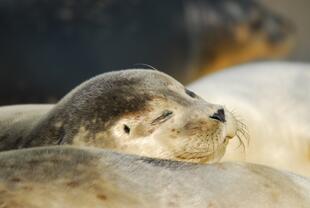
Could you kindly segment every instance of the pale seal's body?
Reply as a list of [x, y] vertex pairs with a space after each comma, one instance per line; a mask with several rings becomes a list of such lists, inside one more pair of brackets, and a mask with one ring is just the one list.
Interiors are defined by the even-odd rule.
[[106, 73], [85, 82], [73, 90], [55, 105], [29, 105], [9, 106], [0, 108], [0, 151], [40, 146], [69, 144], [79, 146], [88, 146], [112, 149], [122, 152], [159, 158], [190, 161], [203, 163], [217, 161], [222, 157], [229, 139], [235, 136], [239, 126], [238, 122], [227, 110], [220, 106], [211, 104], [205, 101], [171, 77], [159, 71], [137, 69]]
[[193, 90], [198, 94], [209, 101], [215, 103], [221, 103], [230, 110], [234, 111], [236, 116], [241, 118], [248, 128], [248, 132], [250, 135], [249, 146], [244, 154], [241, 148], [237, 149], [235, 145], [229, 146], [226, 154], [223, 160], [238, 160], [264, 164], [283, 169], [310, 176], [310, 64], [279, 62], [264, 62], [239, 66], [220, 73], [208, 76], [190, 85], [189, 88]]
[[241, 163], [220, 163], [207, 165], [155, 159], [116, 153], [108, 150], [93, 148], [52, 147], [45, 147], [5, 152], [0, 153], [0, 207], [13, 208], [65, 208], [69, 207], [82, 208], [86, 207], [125, 208], [141, 208], [174, 207], [185, 208], [189, 207], [226, 208], [236, 207], [241, 208], [308, 208], [310, 204], [310, 180], [305, 178], [289, 173], [258, 165]]

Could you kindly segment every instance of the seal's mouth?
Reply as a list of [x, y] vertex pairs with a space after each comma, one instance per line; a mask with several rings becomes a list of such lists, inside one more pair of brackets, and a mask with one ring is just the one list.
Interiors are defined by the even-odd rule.
[[189, 162], [200, 163], [212, 163], [217, 162], [222, 158], [225, 153], [227, 142], [225, 145], [224, 143], [218, 147], [215, 151], [211, 152], [203, 152], [205, 151], [199, 152], [184, 152], [180, 154], [175, 156], [177, 160]]
[[227, 145], [229, 142], [229, 138], [225, 138], [221, 143], [214, 145], [213, 146], [210, 152], [210, 147], [209, 149], [201, 148], [196, 148], [194, 147], [190, 150], [185, 150], [177, 152], [176, 151], [174, 155], [176, 160], [188, 162], [201, 163], [212, 163], [217, 162], [224, 156], [226, 149]]
[[[227, 142], [228, 145], [228, 139], [229, 140], [234, 139], [238, 139], [240, 145], [238, 147], [242, 146], [242, 147], [245, 152], [246, 146], [247, 143], [248, 145], [250, 139], [247, 127], [236, 114], [236, 112], [232, 111], [228, 111], [231, 118], [230, 120], [232, 121], [231, 123], [227, 124], [227, 133], [225, 138], [224, 143]], [[225, 141], [226, 139], [227, 141]]]
[[[224, 156], [225, 152], [230, 140], [234, 139], [238, 139], [241, 147], [242, 146], [245, 151], [246, 144], [244, 140], [248, 141], [249, 135], [248, 136], [246, 125], [242, 122], [236, 118], [235, 113], [225, 110], [227, 113], [227, 120], [225, 123], [225, 132], [222, 138], [221, 142], [217, 142], [217, 139], [212, 138], [212, 141], [210, 145], [203, 145], [203, 147], [200, 146], [199, 148], [192, 146], [192, 149], [175, 153], [175, 158], [182, 161], [200, 163], [211, 163], [218, 162]], [[210, 140], [210, 137], [205, 139]], [[202, 144], [198, 142], [197, 144]]]

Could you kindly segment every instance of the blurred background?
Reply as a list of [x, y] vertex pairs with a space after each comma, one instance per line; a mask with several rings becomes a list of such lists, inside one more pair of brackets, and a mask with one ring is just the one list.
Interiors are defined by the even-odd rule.
[[274, 11], [284, 16], [288, 19], [294, 24], [295, 30], [295, 46], [293, 51], [289, 55], [287, 59], [290, 60], [297, 61], [310, 62], [310, 55], [309, 51], [310, 47], [310, 43], [309, 39], [310, 35], [310, 14], [309, 10], [310, 6], [310, 0], [263, 0], [262, 3]]
[[307, 40], [310, 36], [309, 14], [310, 0], [171, 0], [167, 1], [137, 0], [0, 0], [0, 105], [27, 103], [37, 103], [56, 102], [78, 84], [94, 76], [108, 71], [131, 68], [149, 68], [154, 67], [173, 76], [184, 84], [188, 83], [200, 77], [223, 69], [230, 66], [252, 61], [285, 59], [295, 61], [310, 61], [310, 42]]

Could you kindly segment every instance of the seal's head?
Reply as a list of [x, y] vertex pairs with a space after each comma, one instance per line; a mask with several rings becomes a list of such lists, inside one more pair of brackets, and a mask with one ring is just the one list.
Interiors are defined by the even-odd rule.
[[[36, 138], [44, 133], [45, 137], [42, 141], [52, 140], [52, 144], [70, 144], [82, 146], [89, 146], [107, 148], [122, 152], [160, 158], [198, 162], [209, 162], [219, 160], [223, 155], [229, 139], [235, 136], [238, 127], [237, 122], [229, 111], [222, 106], [211, 104], [207, 102], [194, 93], [190, 91], [177, 81], [166, 74], [153, 70], [139, 70], [129, 70], [107, 73], [96, 77], [79, 86], [58, 103], [54, 109], [50, 112], [43, 123], [36, 128], [31, 137]], [[51, 135], [46, 136], [47, 132]]]

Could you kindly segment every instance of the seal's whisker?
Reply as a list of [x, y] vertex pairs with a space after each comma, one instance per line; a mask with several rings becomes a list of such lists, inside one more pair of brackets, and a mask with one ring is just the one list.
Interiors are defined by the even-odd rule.
[[245, 123], [247, 122], [241, 121], [242, 120], [234, 116], [235, 122], [236, 122], [238, 127], [243, 129], [247, 129], [247, 125]]
[[212, 141], [212, 151], [214, 152], [215, 147], [214, 140], [215, 139], [211, 139]]
[[246, 130], [242, 129], [239, 128], [238, 130], [237, 128], [236, 135], [240, 137], [241, 140], [241, 138], [246, 139], [244, 140], [248, 143], [246, 144], [249, 145], [249, 137], [250, 137]]
[[249, 134], [247, 129], [245, 125], [243, 128], [240, 128], [238, 129], [240, 133], [241, 132], [243, 135], [244, 139], [248, 141], [249, 143], [250, 138], [250, 134]]
[[153, 69], [151, 70], [160, 71], [158, 69], [151, 65], [143, 63], [137, 63], [133, 65], [135, 66], [139, 66], [148, 67], [148, 69]]
[[237, 139], [238, 137], [239, 144], [237, 148], [240, 148], [238, 147], [242, 146], [242, 152], [245, 152], [246, 148], [246, 147], [244, 143], [239, 134], [236, 134]]
[[242, 117], [237, 115], [237, 113], [233, 110], [234, 111], [230, 111], [232, 115], [233, 115], [236, 120], [238, 126], [238, 130], [239, 129], [243, 130], [247, 135], [247, 126], [242, 119]]
[[231, 110], [229, 108], [228, 112], [229, 111], [237, 121], [239, 123], [245, 126], [246, 126], [244, 123], [242, 116], [238, 115], [237, 111], [235, 109]]
[[237, 126], [238, 130], [245, 134], [246, 138], [247, 137], [249, 136], [247, 126], [245, 124], [238, 121], [237, 122]]
[[[239, 148], [241, 145], [244, 153], [246, 151], [246, 147], [247, 144], [247, 147], [249, 144], [250, 136], [248, 132], [247, 126], [242, 119], [241, 116], [238, 116], [236, 110], [234, 109], [228, 111], [232, 114], [235, 119], [237, 127], [236, 134], [237, 139], [238, 137], [239, 144], [237, 148]], [[244, 139], [246, 142], [246, 145], [245, 146], [245, 144]]]
[[247, 127], [245, 123], [237, 119], [236, 118], [237, 123], [242, 126], [242, 127], [246, 129]]
[[237, 111], [234, 109], [231, 110], [230, 108], [229, 111], [234, 117], [237, 121], [242, 123], [243, 125], [244, 123], [243, 117], [239, 115]]

